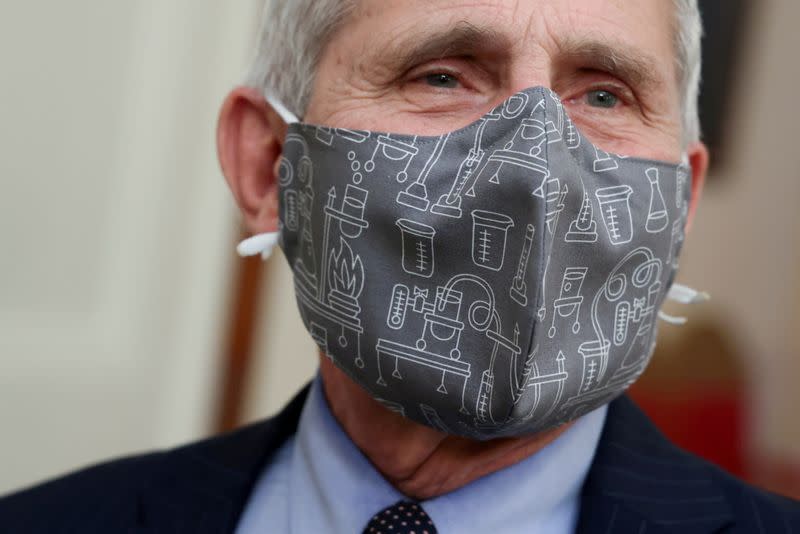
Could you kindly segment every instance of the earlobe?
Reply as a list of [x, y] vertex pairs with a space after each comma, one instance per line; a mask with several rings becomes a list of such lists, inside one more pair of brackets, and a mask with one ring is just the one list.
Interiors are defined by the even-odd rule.
[[254, 233], [276, 231], [278, 222], [276, 169], [279, 163], [286, 126], [282, 119], [272, 109], [261, 94], [253, 88], [240, 87], [233, 90], [225, 100], [220, 113], [217, 130], [217, 142], [218, 156], [223, 173], [244, 218], [247, 228]]
[[698, 141], [691, 144], [688, 148], [687, 153], [692, 172], [692, 189], [687, 222], [686, 227], [687, 234], [691, 228], [697, 207], [701, 198], [707, 174], [709, 163], [709, 153], [707, 148], [704, 143]]

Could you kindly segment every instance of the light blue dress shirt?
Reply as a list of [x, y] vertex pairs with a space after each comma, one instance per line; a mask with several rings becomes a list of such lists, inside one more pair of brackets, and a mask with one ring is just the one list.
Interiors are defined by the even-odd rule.
[[[330, 411], [318, 375], [313, 382], [301, 415], [296, 435], [288, 439], [265, 468], [254, 488], [237, 528], [237, 534], [290, 534], [325, 533], [361, 534], [364, 527], [375, 513], [405, 497], [386, 481], [347, 436]], [[486, 533], [495, 534], [518, 533], [568, 534], [574, 532], [579, 512], [580, 491], [592, 461], [608, 409], [604, 406], [582, 417], [569, 429], [541, 451], [518, 463], [479, 479], [453, 492], [421, 502], [440, 534]]]

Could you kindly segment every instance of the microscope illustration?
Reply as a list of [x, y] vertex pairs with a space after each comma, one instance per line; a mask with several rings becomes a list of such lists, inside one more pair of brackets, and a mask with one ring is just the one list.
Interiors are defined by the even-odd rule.
[[[470, 274], [461, 274], [453, 277], [444, 285], [437, 286], [434, 293], [430, 288], [412, 287], [399, 283], [394, 286], [386, 322], [389, 328], [398, 332], [398, 339], [417, 338], [413, 345], [401, 341], [380, 338], [376, 344], [378, 375], [378, 385], [387, 385], [386, 379], [403, 380], [402, 368], [409, 372], [419, 372], [430, 373], [438, 382], [437, 392], [445, 395], [449, 394], [448, 386], [454, 384], [461, 389], [460, 412], [468, 414], [465, 399], [466, 386], [471, 373], [471, 364], [462, 358], [462, 347], [465, 332], [470, 333], [468, 350], [488, 350], [488, 344], [481, 339], [488, 338], [494, 345], [494, 354], [503, 349], [518, 353], [517, 340], [509, 340], [501, 335], [499, 321], [495, 306], [495, 297], [490, 285], [480, 277]], [[384, 375], [385, 361], [393, 365], [390, 377]], [[468, 295], [475, 295], [477, 289], [477, 295], [470, 304]], [[482, 346], [475, 349], [475, 344]]]
[[[661, 281], [662, 263], [649, 248], [641, 247], [629, 253], [618, 263], [592, 301], [591, 312], [592, 325], [596, 335], [595, 339], [581, 344], [578, 351], [583, 360], [581, 383], [577, 394], [570, 398], [564, 410], [573, 410], [592, 400], [615, 394], [620, 385], [629, 385], [644, 369], [653, 343], [658, 302], [662, 287]], [[607, 371], [610, 358], [620, 362], [620, 366], [614, 365], [616, 372], [609, 376]]]
[[476, 131], [473, 145], [469, 150], [467, 156], [461, 163], [449, 192], [441, 196], [431, 209], [432, 213], [459, 219], [462, 215], [461, 203], [463, 196], [475, 197], [475, 185], [479, 175], [479, 168], [484, 164], [485, 150], [481, 147], [485, 130], [489, 123], [500, 119], [502, 115], [492, 112], [480, 118], [480, 123]]
[[[489, 123], [499, 120], [501, 115], [495, 112], [490, 112], [481, 118], [475, 132], [473, 144], [466, 157], [461, 163], [448, 193], [443, 194], [431, 207], [426, 183], [431, 170], [435, 167], [449, 138], [449, 134], [438, 138], [433, 150], [416, 180], [397, 195], [397, 202], [405, 206], [422, 211], [429, 211], [435, 214], [459, 219], [462, 215], [462, 196], [475, 197], [475, 185], [479, 175], [479, 170], [484, 163], [485, 151], [482, 146], [485, 131]], [[404, 150], [410, 154], [409, 158], [404, 169], [397, 174], [397, 180], [401, 183], [405, 182], [408, 176], [407, 172], [410, 162], [417, 153], [417, 147], [404, 146], [400, 147], [396, 141], [392, 147], [398, 155]], [[410, 148], [414, 149], [413, 155]]]

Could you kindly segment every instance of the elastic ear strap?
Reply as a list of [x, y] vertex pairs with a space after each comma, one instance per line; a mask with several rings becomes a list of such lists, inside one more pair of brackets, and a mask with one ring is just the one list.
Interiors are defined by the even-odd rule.
[[240, 256], [245, 257], [259, 255], [265, 260], [269, 257], [274, 247], [278, 244], [279, 232], [268, 232], [255, 235], [239, 243], [236, 250]]
[[279, 115], [284, 121], [288, 125], [300, 122], [297, 116], [286, 107], [280, 100], [275, 97], [271, 95], [266, 95], [266, 100]]

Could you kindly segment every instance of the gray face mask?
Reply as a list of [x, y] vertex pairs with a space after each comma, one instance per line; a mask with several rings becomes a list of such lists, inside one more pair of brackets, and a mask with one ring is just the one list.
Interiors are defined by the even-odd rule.
[[593, 146], [570, 121], [557, 97], [545, 88], [532, 88], [516, 94], [469, 126], [444, 135], [431, 137], [368, 132], [295, 123], [289, 126], [280, 167], [280, 244], [293, 271], [297, 301], [303, 322], [318, 346], [331, 361], [390, 410], [445, 432], [480, 439], [529, 434], [550, 429], [604, 405], [622, 393], [643, 372], [655, 347], [657, 314], [674, 279], [683, 239], [691, 188], [689, 169], [680, 165], [609, 154]]

